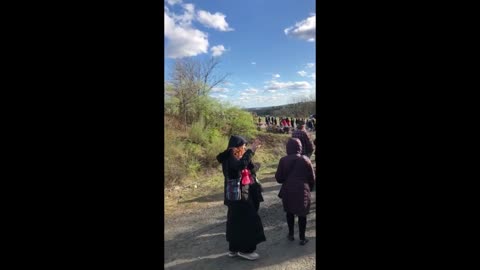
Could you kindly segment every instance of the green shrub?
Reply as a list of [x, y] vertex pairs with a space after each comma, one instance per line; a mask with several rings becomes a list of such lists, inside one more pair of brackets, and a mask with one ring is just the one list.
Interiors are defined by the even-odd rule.
[[189, 138], [191, 142], [196, 143], [201, 145], [205, 145], [207, 143], [208, 139], [207, 135], [205, 132], [205, 122], [203, 118], [204, 117], [200, 117], [199, 121], [193, 123], [189, 132]]
[[212, 128], [206, 130], [206, 137], [208, 138], [208, 142], [211, 144], [215, 142], [219, 142], [217, 141], [220, 140], [222, 136], [220, 131], [216, 129]]
[[186, 165], [188, 175], [193, 177], [197, 177], [197, 173], [199, 172], [202, 166], [201, 165], [197, 158], [198, 157], [193, 156], [188, 159], [187, 166]]
[[222, 152], [227, 148], [229, 138], [225, 136], [220, 136], [216, 137], [213, 137], [211, 143], [206, 146], [205, 151], [203, 162], [206, 167], [212, 168], [219, 166], [219, 164], [216, 158], [217, 155]]
[[164, 161], [164, 182], [167, 187], [174, 185], [181, 182], [188, 172], [184, 169], [179, 169], [182, 168], [182, 164], [186, 164], [186, 157], [183, 144], [179, 141], [173, 139], [169, 133], [166, 133]]
[[257, 132], [255, 124], [252, 122], [252, 118], [250, 113], [236, 108], [232, 108], [227, 111], [230, 129], [227, 134], [228, 136], [233, 135], [240, 135], [245, 137], [249, 139], [255, 137]]
[[165, 99], [164, 106], [164, 113], [168, 115], [178, 115], [179, 113], [179, 101], [177, 98], [173, 97], [167, 99]]

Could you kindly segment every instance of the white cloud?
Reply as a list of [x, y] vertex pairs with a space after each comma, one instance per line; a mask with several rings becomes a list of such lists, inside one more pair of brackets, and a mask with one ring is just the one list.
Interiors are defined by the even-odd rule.
[[279, 78], [281, 76], [278, 74], [274, 74], [273, 77], [275, 78]]
[[[170, 58], [179, 58], [198, 55], [199, 54], [208, 52], [208, 43], [207, 34], [196, 29], [194, 29], [187, 25], [181, 25], [176, 23], [175, 19], [170, 16], [165, 11], [164, 15], [165, 27], [165, 38], [167, 38], [168, 42], [165, 49], [166, 56]], [[180, 18], [180, 23], [186, 23], [185, 19]]]
[[217, 56], [221, 56], [226, 50], [223, 45], [216, 45], [218, 46], [214, 46], [210, 49], [212, 52], [212, 56], [217, 57]]
[[174, 5], [180, 3], [182, 3], [182, 0], [167, 0], [167, 3], [173, 6]]
[[[172, 12], [166, 7], [164, 14], [165, 28], [165, 37], [167, 41], [165, 52], [167, 58], [179, 58], [200, 55], [198, 54], [208, 53], [209, 42], [208, 41], [208, 34], [192, 27], [192, 21], [196, 19], [203, 24], [205, 24], [209, 27], [215, 28], [222, 31], [229, 31], [234, 30], [229, 28], [225, 20], [225, 15], [220, 13], [210, 14], [209, 12], [201, 10], [196, 14], [199, 16], [195, 16], [195, 5], [188, 3], [183, 4], [181, 0], [166, 0], [169, 5], [181, 4], [183, 10], [183, 14], [179, 15]], [[217, 45], [210, 49], [213, 56], [221, 56], [226, 50], [223, 45]]]
[[235, 29], [230, 28], [227, 23], [225, 19], [226, 15], [223, 14], [218, 12], [212, 14], [207, 11], [201, 10], [200, 9], [197, 13], [197, 20], [205, 26], [211, 28], [221, 31], [232, 31]]
[[268, 90], [269, 92], [274, 93], [277, 91], [275, 90]]
[[315, 67], [315, 63], [307, 63], [306, 67], [309, 68], [314, 68]]
[[314, 79], [316, 78], [316, 73], [312, 73], [309, 77], [310, 77]]
[[244, 82], [241, 83], [244, 85], [250, 85], [248, 83]]
[[309, 89], [313, 87], [306, 81], [288, 82], [278, 82], [273, 80], [269, 82], [269, 84], [264, 87], [266, 90], [270, 90], [289, 89], [294, 89], [292, 90], [299, 89]]
[[182, 15], [178, 15], [174, 13], [169, 13], [170, 16], [174, 19], [176, 23], [183, 27], [188, 27], [190, 26], [192, 21], [195, 17], [194, 6], [193, 4], [182, 4], [183, 10], [184, 8], [184, 12]]
[[215, 87], [213, 88], [212, 88], [211, 92], [223, 92], [221, 93], [229, 92], [229, 89], [228, 88], [220, 87]]
[[251, 62], [252, 65], [256, 65], [256, 62]]
[[258, 93], [258, 89], [252, 88], [247, 88], [248, 89], [245, 89], [243, 93], [240, 94], [242, 95], [253, 95]]
[[313, 14], [313, 15], [304, 20], [297, 23], [293, 26], [286, 28], [284, 31], [287, 36], [292, 36], [312, 42], [316, 41], [315, 40], [316, 26], [316, 14]]
[[297, 72], [300, 76], [305, 77], [307, 74], [307, 72], [306, 72], [302, 70], [303, 71], [299, 71]]

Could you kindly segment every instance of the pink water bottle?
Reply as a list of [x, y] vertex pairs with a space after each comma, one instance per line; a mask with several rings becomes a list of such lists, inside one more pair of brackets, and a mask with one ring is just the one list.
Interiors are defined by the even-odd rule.
[[242, 177], [242, 185], [246, 185], [251, 183], [252, 182], [250, 177], [250, 173], [248, 169], [243, 169], [241, 173]]

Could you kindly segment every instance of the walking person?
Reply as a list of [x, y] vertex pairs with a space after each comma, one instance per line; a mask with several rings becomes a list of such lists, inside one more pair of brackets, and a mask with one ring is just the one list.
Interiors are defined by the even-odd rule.
[[305, 245], [309, 240], [305, 237], [307, 218], [310, 210], [311, 200], [311, 191], [315, 183], [315, 175], [312, 163], [307, 157], [301, 155], [302, 147], [300, 140], [296, 138], [290, 138], [287, 143], [286, 148], [287, 152], [287, 156], [281, 158], [275, 175], [276, 181], [282, 185], [278, 196], [282, 199], [283, 208], [286, 214], [288, 229], [288, 233], [287, 237], [290, 241], [294, 241], [294, 230], [295, 216], [298, 216], [298, 220], [300, 245]]
[[246, 177], [249, 165], [257, 149], [261, 146], [258, 141], [253, 142], [250, 149], [246, 149], [246, 140], [239, 136], [231, 136], [227, 149], [223, 152], [217, 155], [217, 159], [222, 165], [222, 171], [224, 175], [224, 204], [228, 206], [226, 232], [226, 239], [229, 243], [229, 248], [228, 257], [234, 257], [238, 256], [250, 260], [255, 260], [259, 258], [259, 254], [255, 253], [257, 244], [266, 241], [262, 222], [257, 212], [256, 206], [253, 199], [254, 195], [250, 188], [253, 183], [251, 177]]
[[297, 127], [297, 129], [292, 132], [292, 138], [298, 138], [300, 141], [302, 145], [302, 155], [306, 156], [310, 159], [313, 153], [313, 145], [311, 140], [306, 130], [305, 129], [305, 124], [303, 121], [299, 121]]

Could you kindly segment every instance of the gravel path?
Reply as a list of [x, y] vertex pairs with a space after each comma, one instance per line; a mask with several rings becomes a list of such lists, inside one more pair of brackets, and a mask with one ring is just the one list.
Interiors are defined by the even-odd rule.
[[288, 231], [285, 214], [280, 200], [277, 196], [280, 187], [271, 174], [262, 176], [261, 170], [259, 174], [264, 190], [263, 196], [265, 201], [261, 203], [259, 213], [263, 223], [267, 241], [259, 244], [256, 251], [261, 257], [255, 261], [249, 261], [238, 257], [232, 258], [226, 256], [228, 249], [228, 243], [225, 235], [227, 207], [223, 205], [223, 194], [216, 194], [198, 198], [194, 202], [179, 204], [180, 213], [165, 217], [164, 268], [172, 270], [189, 269], [206, 269], [210, 270], [237, 269], [267, 269], [272, 270], [289, 269], [315, 269], [316, 213], [316, 192], [312, 192], [312, 203], [311, 212], [308, 216], [307, 223], [306, 237], [311, 241], [304, 246], [300, 246], [298, 236], [298, 219], [295, 223], [295, 241], [291, 242], [286, 239]]

